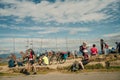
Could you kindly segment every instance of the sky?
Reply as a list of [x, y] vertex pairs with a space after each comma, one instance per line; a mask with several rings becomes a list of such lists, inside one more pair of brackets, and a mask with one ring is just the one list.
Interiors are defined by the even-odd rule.
[[20, 40], [25, 38], [40, 39], [52, 39], [57, 38], [62, 39], [66, 38], [71, 39], [89, 39], [93, 40], [102, 38], [111, 39], [115, 39], [120, 40], [120, 1], [118, 0], [0, 0], [0, 44], [1, 44], [0, 48], [3, 48], [3, 45], [5, 45], [4, 41], [12, 38], [16, 38]]

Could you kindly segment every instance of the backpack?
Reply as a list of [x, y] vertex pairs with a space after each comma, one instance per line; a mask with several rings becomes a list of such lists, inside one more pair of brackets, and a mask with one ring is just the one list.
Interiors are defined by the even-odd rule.
[[82, 45], [79, 47], [79, 49], [82, 53], [84, 49]]
[[107, 48], [109, 47], [108, 44], [105, 44], [105, 48], [109, 49]]

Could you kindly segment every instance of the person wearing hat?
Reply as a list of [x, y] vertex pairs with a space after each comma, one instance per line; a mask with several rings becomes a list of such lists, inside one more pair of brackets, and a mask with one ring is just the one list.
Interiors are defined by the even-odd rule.
[[79, 49], [83, 56], [84, 56], [84, 49], [85, 51], [88, 47], [87, 48], [87, 43], [86, 42], [82, 42], [84, 43], [79, 47]]

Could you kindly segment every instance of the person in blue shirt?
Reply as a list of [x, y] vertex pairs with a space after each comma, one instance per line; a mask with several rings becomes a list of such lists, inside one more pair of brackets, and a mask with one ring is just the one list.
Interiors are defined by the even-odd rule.
[[14, 59], [11, 57], [10, 56], [10, 60], [8, 62], [8, 67], [11, 68], [16, 66]]

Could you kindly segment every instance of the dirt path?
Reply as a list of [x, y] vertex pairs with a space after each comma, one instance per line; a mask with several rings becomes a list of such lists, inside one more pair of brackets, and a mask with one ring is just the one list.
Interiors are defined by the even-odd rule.
[[55, 72], [47, 74], [32, 75], [26, 76], [23, 76], [25, 75], [10, 77], [0, 77], [0, 80], [120, 80], [120, 72], [90, 72], [86, 73], [86, 72], [84, 73], [80, 73], [76, 74], [77, 73], [70, 74], [66, 74]]

